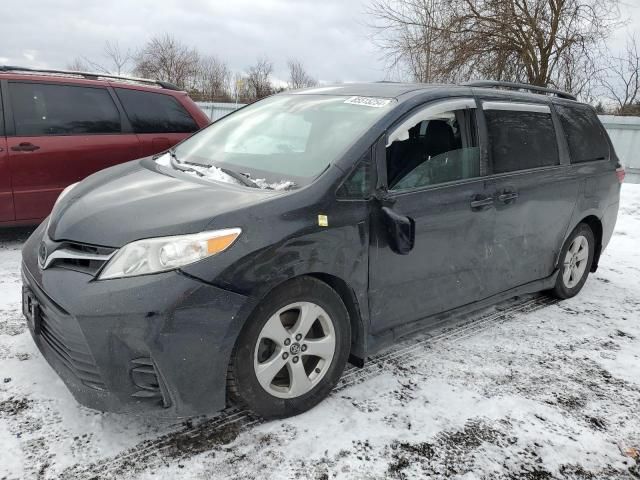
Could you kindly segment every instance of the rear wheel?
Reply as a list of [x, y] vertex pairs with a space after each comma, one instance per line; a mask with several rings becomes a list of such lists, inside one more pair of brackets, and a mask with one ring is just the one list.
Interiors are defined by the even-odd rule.
[[560, 255], [560, 271], [554, 289], [552, 290], [553, 294], [562, 299], [570, 298], [576, 295], [581, 290], [585, 283], [591, 268], [593, 260], [595, 248], [595, 241], [593, 233], [591, 229], [587, 224], [581, 223], [576, 228], [569, 237], [565, 243]]
[[277, 288], [259, 305], [241, 333], [233, 352], [228, 375], [228, 387], [231, 398], [266, 418], [286, 417], [306, 411], [321, 401], [331, 390], [341, 375], [348, 357], [350, 344], [350, 326], [347, 311], [340, 297], [327, 285], [317, 279], [305, 277], [293, 280]]

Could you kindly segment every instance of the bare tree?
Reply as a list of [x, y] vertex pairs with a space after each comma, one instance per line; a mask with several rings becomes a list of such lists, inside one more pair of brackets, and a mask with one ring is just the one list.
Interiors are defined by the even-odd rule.
[[256, 64], [248, 68], [248, 73], [246, 79], [247, 94], [251, 100], [257, 100], [272, 94], [274, 90], [271, 81], [271, 75], [273, 71], [273, 65], [266, 57], [262, 57], [257, 60]]
[[74, 69], [78, 71], [90, 71], [98, 73], [118, 75], [125, 74], [128, 70], [127, 66], [133, 61], [130, 49], [123, 50], [117, 41], [112, 42], [106, 41], [103, 51], [103, 56], [108, 61], [105, 63], [99, 63], [84, 56], [76, 58], [72, 65], [76, 67], [83, 67], [80, 69]]
[[73, 61], [67, 64], [66, 68], [71, 71], [80, 72], [86, 72], [90, 70], [90, 68], [86, 61], [82, 58], [80, 57], [76, 57]]
[[550, 83], [559, 88], [573, 93], [582, 101], [592, 104], [597, 104], [599, 95], [601, 88], [600, 81], [604, 74], [606, 69], [601, 60], [604, 55], [601, 49], [597, 48], [592, 51], [584, 51], [580, 48], [571, 48], [559, 59], [557, 68]]
[[197, 75], [197, 87], [200, 92], [203, 99], [209, 101], [229, 99], [231, 91], [231, 81], [232, 73], [225, 62], [214, 56], [201, 57]]
[[104, 48], [104, 55], [110, 63], [110, 67], [108, 69], [109, 73], [118, 75], [122, 75], [128, 71], [128, 66], [134, 60], [130, 49], [123, 50], [120, 46], [118, 41], [111, 42], [107, 41]]
[[573, 73], [573, 80], [580, 64], [586, 67], [585, 58], [591, 50], [601, 45], [613, 29], [619, 25], [618, 0], [452, 0], [446, 3], [435, 0], [377, 0], [376, 7], [371, 13], [377, 22], [377, 32], [386, 32], [386, 53], [410, 71], [415, 79], [432, 81], [436, 79], [460, 80], [476, 77], [493, 78], [499, 80], [521, 81], [542, 86], [564, 86], [566, 74]]
[[302, 62], [296, 59], [290, 59], [288, 62], [289, 74], [288, 87], [291, 89], [298, 89], [316, 86], [319, 82], [307, 73]]
[[618, 55], [611, 55], [607, 64], [607, 75], [602, 79], [601, 83], [606, 97], [616, 104], [616, 108], [618, 113], [623, 115], [632, 114], [636, 115], [640, 113], [640, 49], [636, 35], [631, 35], [627, 40], [626, 46], [623, 52]]
[[184, 90], [192, 87], [198, 71], [199, 61], [199, 55], [196, 49], [184, 45], [168, 34], [152, 38], [135, 56], [135, 72], [139, 75], [173, 83]]
[[447, 0], [374, 0], [366, 10], [371, 20], [368, 25], [372, 29], [374, 42], [381, 50], [391, 76], [398, 76], [420, 82], [431, 82], [448, 79], [443, 77], [437, 66], [439, 61], [436, 52], [444, 49], [442, 33], [446, 22], [452, 17], [451, 3]]

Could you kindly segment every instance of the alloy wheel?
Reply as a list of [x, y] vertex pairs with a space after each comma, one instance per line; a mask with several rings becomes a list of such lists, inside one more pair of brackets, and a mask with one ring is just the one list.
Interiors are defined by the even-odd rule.
[[589, 244], [587, 238], [582, 235], [578, 235], [573, 240], [569, 248], [566, 253], [564, 261], [563, 277], [563, 281], [566, 287], [570, 289], [574, 288], [581, 281], [587, 266], [589, 255]]
[[336, 350], [336, 336], [332, 320], [322, 307], [312, 302], [296, 302], [280, 309], [268, 319], [261, 331], [254, 352], [254, 370], [258, 381], [264, 390], [275, 397], [289, 399], [301, 396], [309, 392], [322, 380], [330, 366]]

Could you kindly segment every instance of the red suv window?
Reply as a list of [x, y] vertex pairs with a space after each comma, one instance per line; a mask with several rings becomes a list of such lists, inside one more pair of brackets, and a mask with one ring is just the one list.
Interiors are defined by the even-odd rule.
[[176, 99], [169, 95], [129, 89], [114, 88], [126, 112], [135, 133], [189, 133], [197, 131], [199, 128], [195, 121]]
[[15, 125], [15, 136], [74, 135], [117, 133], [121, 132], [121, 124], [119, 112], [113, 100], [107, 90], [103, 88], [24, 82], [10, 82], [9, 90]]

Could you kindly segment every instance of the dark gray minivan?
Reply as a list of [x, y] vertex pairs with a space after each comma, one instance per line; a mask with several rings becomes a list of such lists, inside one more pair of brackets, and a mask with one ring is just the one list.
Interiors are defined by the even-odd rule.
[[298, 414], [317, 404], [333, 388], [348, 361], [360, 365], [372, 354], [398, 337], [445, 316], [466, 312], [522, 293], [549, 290], [562, 299], [578, 294], [614, 232], [623, 172], [610, 141], [594, 110], [564, 92], [517, 84], [478, 82], [453, 86], [388, 83], [338, 85], [278, 94], [246, 107], [218, 121], [163, 154], [106, 169], [63, 191], [48, 219], [31, 236], [23, 248], [23, 309], [36, 344], [81, 404], [101, 410], [188, 416], [221, 410], [228, 402], [239, 402], [266, 418]]

